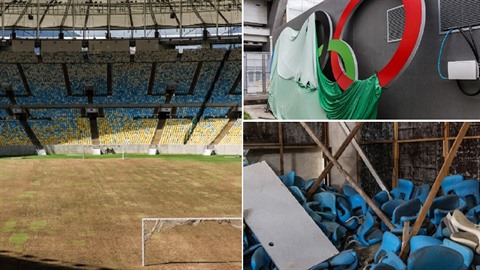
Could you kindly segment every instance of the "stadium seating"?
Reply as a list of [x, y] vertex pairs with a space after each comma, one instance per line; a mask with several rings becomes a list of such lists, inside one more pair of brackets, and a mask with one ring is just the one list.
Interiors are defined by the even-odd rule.
[[61, 119], [49, 120], [30, 120], [28, 121], [33, 131], [39, 140], [43, 145], [91, 145], [91, 138], [89, 122], [88, 118], [59, 118]]
[[32, 145], [23, 128], [21, 124], [18, 120], [14, 120], [10, 121], [0, 121], [0, 146], [26, 145]]
[[0, 63], [38, 63], [38, 57], [35, 55], [33, 49], [32, 51], [26, 52], [10, 52], [12, 51], [4, 52], [0, 52]]
[[[57, 144], [72, 145], [91, 144], [91, 138], [89, 122], [88, 118], [80, 118], [80, 109], [31, 109], [29, 111], [32, 118], [29, 122], [32, 129], [37, 137], [43, 145], [53, 145]], [[36, 119], [44, 119], [42, 120], [34, 120]], [[46, 119], [52, 119], [50, 120], [44, 120]]]
[[164, 94], [168, 84], [176, 84], [177, 86], [174, 93], [187, 94], [190, 88], [198, 63], [196, 62], [188, 62], [184, 63], [162, 63], [157, 65], [155, 76], [155, 81], [153, 90], [153, 94]]
[[8, 113], [5, 109], [0, 109], [0, 119], [4, 119], [8, 118], [9, 114]]
[[204, 48], [202, 49], [186, 49], [183, 51], [181, 61], [222, 61], [224, 57], [226, 50], [224, 49], [210, 49]]
[[184, 140], [186, 135], [192, 126], [192, 121], [189, 119], [167, 119], [161, 136], [159, 144], [184, 144]]
[[70, 52], [44, 52], [42, 53], [42, 57], [43, 63], [83, 63], [84, 59], [82, 53], [79, 51], [72, 51]]
[[225, 117], [227, 114], [230, 108], [228, 107], [206, 107], [205, 109], [202, 117], [206, 118], [213, 117]]
[[219, 67], [220, 62], [204, 62], [194, 89], [193, 95], [175, 95], [172, 99], [172, 103], [200, 103], [204, 102], [205, 96], [210, 88], [213, 82], [216, 73]]
[[126, 63], [130, 62], [130, 53], [127, 51], [114, 51], [116, 52], [112, 52], [92, 53], [88, 54], [88, 61], [91, 63]]
[[242, 52], [241, 48], [234, 48], [236, 49], [232, 49], [228, 58], [228, 61], [241, 61], [242, 59]]
[[201, 107], [178, 107], [177, 109], [176, 116], [179, 118], [192, 118], [196, 117], [196, 116], [200, 110]]
[[153, 51], [136, 51], [135, 56], [135, 62], [143, 62], [147, 63], [154, 62], [173, 62], [176, 60], [178, 52], [176, 49], [165, 49], [167, 50]]
[[85, 63], [83, 64], [80, 63], [76, 64], [68, 64], [67, 66], [72, 94], [75, 95], [84, 95], [84, 85], [89, 85], [93, 86], [94, 91], [95, 95], [107, 95], [107, 64], [93, 64]]
[[[26, 94], [24, 86], [21, 78], [18, 72], [18, 67], [14, 64], [0, 64], [0, 87], [3, 87], [2, 84], [8, 84], [12, 89], [15, 93], [17, 95], [22, 95]], [[0, 90], [1, 93], [4, 94], [4, 90]]]
[[226, 135], [219, 143], [221, 145], [238, 145], [242, 143], [242, 123], [241, 119], [237, 119]]
[[105, 118], [99, 118], [97, 119], [99, 130], [99, 136], [100, 144], [150, 144], [155, 132], [158, 123], [158, 119], [142, 119], [140, 118], [151, 117], [153, 113], [153, 109], [147, 108], [114, 108], [107, 108], [104, 110], [105, 114]]
[[37, 119], [49, 119], [47, 118], [56, 119], [65, 119], [78, 118], [82, 115], [80, 115], [80, 110], [78, 109], [30, 109], [29, 111], [32, 118]]
[[24, 64], [23, 68], [26, 76], [29, 80], [29, 85], [33, 95], [28, 97], [17, 97], [17, 103], [22, 104], [87, 104], [87, 97], [68, 97], [65, 86], [65, 82], [62, 68], [60, 64]]
[[188, 144], [203, 145], [207, 145], [212, 143], [222, 130], [228, 122], [228, 119], [201, 119], [197, 124], [194, 130], [187, 143]]
[[112, 96], [94, 96], [94, 103], [99, 104], [160, 104], [165, 102], [165, 96], [148, 96], [147, 93], [151, 68], [151, 64], [137, 63], [115, 63], [113, 66], [113, 92]]
[[208, 102], [217, 103], [225, 103], [229, 102], [240, 103], [241, 101], [241, 84], [239, 83], [233, 95], [229, 93], [233, 84], [236, 80], [238, 75], [241, 71], [241, 62], [237, 61], [227, 61], [224, 66], [217, 81], [211, 98]]
[[10, 100], [8, 98], [4, 97], [0, 97], [0, 104], [10, 104]]

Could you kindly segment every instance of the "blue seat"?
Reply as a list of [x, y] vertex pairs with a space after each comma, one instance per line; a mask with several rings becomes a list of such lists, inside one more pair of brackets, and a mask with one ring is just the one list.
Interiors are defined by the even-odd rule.
[[298, 187], [294, 186], [289, 186], [288, 189], [301, 205], [302, 205], [306, 203], [306, 200], [305, 196], [304, 191], [300, 190]]
[[381, 207], [382, 212], [384, 212], [386, 216], [391, 218], [395, 209], [403, 203], [405, 202], [405, 200], [399, 199], [392, 199], [392, 200], [385, 202]]
[[270, 269], [271, 259], [268, 255], [263, 247], [258, 247], [255, 251], [252, 256], [251, 261], [251, 266], [252, 270], [266, 270]]
[[436, 229], [436, 230], [433, 236], [434, 237], [440, 240], [442, 240], [446, 237], [450, 237], [450, 233], [444, 222], [440, 222]]
[[319, 214], [320, 209], [319, 207], [319, 203], [315, 201], [313, 202], [308, 202], [303, 205], [304, 208], [309, 215], [314, 221], [319, 227], [322, 221], [322, 217]]
[[398, 184], [397, 188], [391, 190], [390, 194], [391, 194], [393, 198], [398, 199], [406, 200], [410, 200], [414, 190], [414, 186], [412, 182], [410, 180], [402, 179], [398, 179]]
[[464, 177], [461, 175], [451, 175], [444, 178], [441, 185], [444, 193], [444, 195], [449, 194], [452, 189], [452, 186], [455, 184], [460, 182], [464, 180]]
[[434, 225], [438, 225], [441, 221], [443, 217], [445, 217], [448, 213], [452, 212], [456, 209], [459, 209], [460, 211], [464, 211], [466, 207], [466, 203], [462, 198], [455, 194], [450, 194], [445, 196], [441, 196], [434, 199], [430, 208], [428, 212], [428, 215]]
[[436, 238], [430, 236], [422, 235], [418, 235], [413, 237], [412, 236], [410, 243], [410, 254], [414, 253], [415, 251], [427, 246], [438, 246], [442, 245], [442, 241]]
[[357, 269], [359, 261], [358, 255], [355, 251], [350, 249], [351, 250], [345, 250], [341, 252], [327, 261], [319, 264], [309, 269], [312, 270], [321, 270], [325, 269], [344, 270], [352, 270]]
[[[323, 225], [323, 229], [321, 226], [322, 231], [324, 231], [327, 236], [335, 247], [338, 249], [340, 248], [342, 243], [346, 236], [347, 230], [346, 228], [342, 226], [338, 223], [334, 221], [323, 221], [322, 220], [321, 225]], [[324, 230], [325, 228], [327, 231], [326, 233]]]
[[319, 203], [320, 210], [319, 214], [323, 217], [321, 218], [331, 221], [335, 221], [337, 217], [336, 196], [334, 193], [328, 192], [321, 192], [321, 193], [314, 194], [313, 199]]
[[299, 189], [304, 190], [305, 180], [299, 176], [295, 175], [294, 180], [294, 185], [298, 187]]
[[348, 198], [344, 197], [344, 196], [340, 194], [336, 196], [337, 212], [337, 217], [341, 224], [347, 227], [348, 229], [353, 230], [357, 228], [359, 224], [358, 223], [357, 219], [352, 219], [352, 208]]
[[469, 180], [465, 180], [457, 183], [449, 187], [451, 188], [450, 193], [448, 194], [453, 193], [465, 199], [465, 200], [467, 204], [467, 210], [468, 210], [478, 205], [480, 202], [479, 184], [478, 180], [470, 179]]
[[279, 176], [280, 180], [283, 182], [286, 187], [289, 187], [294, 185], [295, 173], [295, 171], [291, 171], [283, 175]]
[[403, 228], [404, 224], [404, 222], [408, 221], [412, 222], [412, 221], [416, 220], [418, 213], [420, 210], [422, 206], [421, 202], [418, 198], [414, 198], [399, 205], [394, 211], [392, 215], [392, 224], [396, 226], [398, 228]]
[[459, 252], [447, 247], [443, 246], [427, 246], [417, 250], [409, 256], [407, 262], [408, 270], [417, 270], [434, 269], [451, 270], [455, 270], [464, 269], [464, 258]]
[[473, 260], [474, 256], [473, 251], [469, 248], [465, 246], [455, 242], [448, 239], [444, 239], [443, 242], [443, 246], [450, 248], [458, 252], [463, 256], [464, 262], [465, 267], [469, 267]]
[[480, 205], [478, 205], [468, 210], [467, 214], [466, 212], [466, 217], [471, 221], [476, 224], [478, 224], [480, 221]]
[[342, 190], [345, 195], [349, 197], [358, 194], [356, 190], [349, 184], [345, 184], [347, 185], [344, 185]]
[[374, 226], [375, 224], [375, 220], [373, 216], [368, 212], [367, 213], [365, 217], [365, 220], [360, 226], [357, 230], [355, 235], [353, 236], [355, 240], [359, 242], [361, 245], [366, 247], [379, 242], [382, 240], [383, 232]]
[[416, 198], [420, 199], [423, 205], [424, 204], [427, 198], [430, 191], [430, 185], [426, 184], [422, 184], [422, 185], [415, 188], [415, 191], [413, 197]]
[[[304, 189], [307, 193], [316, 181], [317, 179], [313, 178], [315, 179], [312, 179], [305, 181], [304, 185]], [[314, 194], [321, 192], [320, 184], [315, 191]]]
[[391, 252], [396, 253], [400, 250], [401, 246], [401, 239], [392, 233], [387, 231], [383, 235], [382, 239], [382, 243], [380, 247], [374, 257], [374, 263], [380, 263], [385, 256], [387, 256], [388, 252]]
[[[389, 195], [387, 191], [379, 191], [372, 199], [372, 201], [376, 204], [378, 208], [381, 208], [383, 204], [389, 201]], [[376, 214], [370, 206], [368, 206], [368, 210], [371, 214], [376, 216]]]
[[388, 270], [392, 269], [397, 270], [405, 270], [406, 266], [404, 262], [398, 257], [396, 253], [389, 251], [379, 264], [375, 264], [371, 269], [380, 270]]

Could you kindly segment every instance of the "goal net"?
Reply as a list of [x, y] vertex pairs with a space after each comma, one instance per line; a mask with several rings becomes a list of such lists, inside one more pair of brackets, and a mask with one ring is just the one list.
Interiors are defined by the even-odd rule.
[[242, 229], [243, 223], [242, 218], [144, 218], [142, 221], [142, 265], [185, 264], [221, 264], [227, 269], [236, 268], [241, 269], [242, 265]]

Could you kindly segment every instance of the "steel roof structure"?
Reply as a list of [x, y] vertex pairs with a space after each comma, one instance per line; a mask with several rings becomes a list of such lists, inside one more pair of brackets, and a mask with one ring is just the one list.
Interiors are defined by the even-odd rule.
[[242, 20], [242, 0], [105, 0], [2, 0], [0, 4], [1, 29], [71, 29], [75, 30], [86, 29], [130, 29], [153, 28], [158, 29], [164, 28], [211, 27], [241, 26]]

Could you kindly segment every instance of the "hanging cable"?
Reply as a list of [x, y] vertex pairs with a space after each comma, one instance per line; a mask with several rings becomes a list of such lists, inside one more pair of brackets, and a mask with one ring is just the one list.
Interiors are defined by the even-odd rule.
[[[480, 61], [479, 53], [478, 52], [475, 42], [474, 38], [473, 38], [471, 26], [470, 25], [469, 29], [471, 40], [468, 39], [463, 30], [464, 29], [458, 28], [458, 29], [469, 45], [475, 57], [477, 65]], [[468, 96], [475, 96], [479, 94], [480, 94], [480, 88], [475, 92], [474, 93], [470, 93], [466, 92], [460, 80], [457, 80], [457, 85], [462, 92], [464, 94]]]
[[439, 76], [444, 80], [448, 80], [448, 77], [444, 76], [441, 71], [441, 58], [443, 50], [444, 47], [447, 39], [449, 35], [453, 30], [454, 29], [450, 29], [445, 36], [441, 45], [439, 53], [437, 67]]

